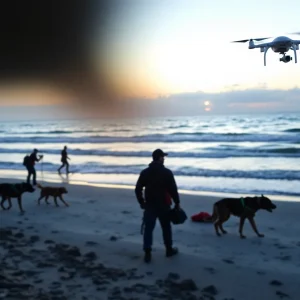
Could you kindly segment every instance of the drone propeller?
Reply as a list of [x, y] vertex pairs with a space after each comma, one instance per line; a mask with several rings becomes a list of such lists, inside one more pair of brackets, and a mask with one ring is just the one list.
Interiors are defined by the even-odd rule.
[[267, 38], [262, 38], [248, 39], [243, 40], [233, 41], [233, 43], [243, 43], [249, 41], [260, 41], [271, 38], [269, 37], [265, 37]]

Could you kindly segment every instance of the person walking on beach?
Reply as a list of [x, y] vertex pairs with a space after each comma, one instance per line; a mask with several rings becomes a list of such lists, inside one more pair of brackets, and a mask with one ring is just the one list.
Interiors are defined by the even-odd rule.
[[26, 167], [28, 172], [27, 181], [28, 185], [30, 182], [30, 178], [32, 174], [33, 176], [33, 185], [35, 185], [37, 184], [36, 179], [36, 173], [35, 166], [35, 162], [39, 162], [43, 157], [43, 155], [39, 155], [37, 158], [38, 149], [34, 149], [32, 153], [30, 155], [27, 162]]
[[69, 166], [68, 159], [70, 159], [67, 154], [67, 146], [64, 146], [64, 148], [61, 152], [61, 160], [62, 164], [58, 170], [59, 175], [62, 172], [60, 172], [62, 168], [66, 166], [66, 172], [67, 174], [71, 173], [69, 171]]
[[[162, 230], [164, 243], [166, 248], [166, 256], [170, 257], [178, 253], [178, 248], [173, 248], [172, 241], [172, 231], [170, 217], [170, 213], [172, 201], [171, 198], [175, 204], [175, 209], [180, 209], [180, 201], [176, 183], [172, 171], [168, 169], [164, 166], [164, 157], [168, 155], [160, 149], [156, 149], [152, 154], [153, 161], [149, 165], [148, 167], [141, 172], [136, 184], [135, 191], [136, 197], [141, 207], [144, 211], [144, 222], [143, 245], [143, 249], [145, 253], [144, 259], [147, 263], [151, 261], [151, 255], [153, 236], [153, 231], [158, 217]], [[145, 186], [145, 197], [143, 197], [143, 190]]]

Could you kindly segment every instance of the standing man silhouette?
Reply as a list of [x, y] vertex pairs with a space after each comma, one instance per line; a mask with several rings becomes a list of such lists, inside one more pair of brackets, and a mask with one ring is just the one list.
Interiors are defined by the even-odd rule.
[[71, 173], [69, 171], [69, 166], [68, 159], [70, 159], [67, 154], [67, 146], [64, 146], [64, 148], [61, 152], [61, 160], [62, 164], [58, 170], [58, 173], [61, 174], [61, 172], [60, 172], [62, 168], [66, 166], [66, 174], [67, 174]]
[[37, 184], [36, 179], [36, 173], [35, 166], [35, 162], [39, 162], [43, 157], [43, 155], [39, 155], [39, 157], [37, 157], [38, 149], [34, 149], [32, 153], [30, 154], [28, 162], [26, 166], [28, 173], [27, 179], [27, 183], [30, 183], [30, 178], [32, 174], [33, 176], [33, 185], [35, 185]]
[[[170, 211], [173, 198], [176, 210], [180, 208], [180, 201], [176, 183], [172, 171], [168, 169], [164, 166], [164, 157], [168, 155], [160, 149], [156, 149], [152, 154], [153, 161], [149, 164], [148, 168], [144, 169], [141, 173], [136, 184], [135, 193], [140, 206], [144, 211], [144, 221], [145, 229], [144, 227], [143, 247], [145, 254], [144, 259], [148, 264], [151, 260], [151, 256], [153, 236], [153, 232], [155, 227], [156, 219], [159, 219], [162, 230], [164, 243], [166, 248], [166, 256], [169, 257], [176, 255], [178, 253], [178, 249], [173, 247], [171, 222], [170, 217]], [[144, 187], [146, 192], [143, 194]]]

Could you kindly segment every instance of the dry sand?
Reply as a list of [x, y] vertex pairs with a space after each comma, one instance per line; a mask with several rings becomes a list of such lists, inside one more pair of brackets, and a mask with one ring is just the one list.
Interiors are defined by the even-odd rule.
[[[256, 221], [259, 231], [265, 234], [265, 238], [258, 238], [246, 221], [244, 229], [247, 239], [241, 240], [238, 234], [238, 218], [232, 217], [224, 226], [228, 232], [227, 236], [216, 237], [212, 224], [194, 223], [189, 219], [182, 225], [173, 226], [174, 245], [178, 247], [180, 252], [176, 257], [166, 259], [159, 222], [154, 232], [153, 261], [149, 264], [143, 263], [142, 238], [140, 231], [142, 212], [135, 198], [134, 189], [119, 189], [65, 184], [69, 191], [64, 197], [71, 207], [55, 207], [52, 199], [49, 206], [44, 201], [38, 206], [39, 191], [23, 194], [23, 206], [26, 212], [22, 216], [19, 212], [16, 199], [13, 199], [13, 208], [9, 211], [0, 211], [0, 299], [74, 299], [177, 299], [254, 300], [299, 299], [300, 257], [299, 202], [278, 201], [276, 210], [272, 213], [261, 211], [257, 212]], [[189, 217], [194, 214], [203, 211], [211, 213], [213, 202], [219, 198], [181, 194], [181, 203]], [[16, 182], [10, 179], [2, 179], [1, 182]], [[56, 183], [42, 183], [46, 185], [61, 185]], [[26, 283], [30, 286], [19, 286]]]

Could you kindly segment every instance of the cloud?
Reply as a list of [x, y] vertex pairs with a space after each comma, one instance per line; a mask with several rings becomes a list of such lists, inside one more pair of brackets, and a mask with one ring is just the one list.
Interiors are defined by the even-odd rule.
[[205, 109], [204, 102], [208, 100], [211, 104], [211, 113], [222, 113], [226, 114], [260, 112], [264, 113], [273, 112], [293, 112], [300, 111], [300, 89], [296, 88], [288, 90], [258, 88], [256, 89], [238, 90], [216, 93], [206, 93], [202, 92], [190, 93], [185, 93], [170, 95], [157, 103], [156, 111], [160, 111], [160, 108], [164, 108], [166, 112], [170, 112], [173, 114], [181, 113], [185, 115], [192, 115], [205, 113]]
[[[146, 117], [189, 116], [198, 115], [223, 114], [235, 114], [244, 113], [248, 114], [269, 113], [300, 112], [300, 89], [297, 88], [289, 90], [250, 89], [241, 91], [231, 91], [219, 93], [206, 93], [202, 92], [174, 94], [154, 99], [141, 98], [121, 99], [96, 105], [92, 105], [88, 101], [85, 107], [79, 105], [77, 106], [73, 103], [62, 106], [58, 105], [54, 107], [41, 106], [36, 108], [31, 106], [30, 108], [16, 106], [13, 108], [6, 108], [2, 107], [0, 111], [0, 118], [6, 118], [17, 119], [21, 117], [25, 119], [45, 118], [50, 119], [85, 118], [99, 118]], [[205, 101], [209, 101], [209, 105], [205, 105]]]

